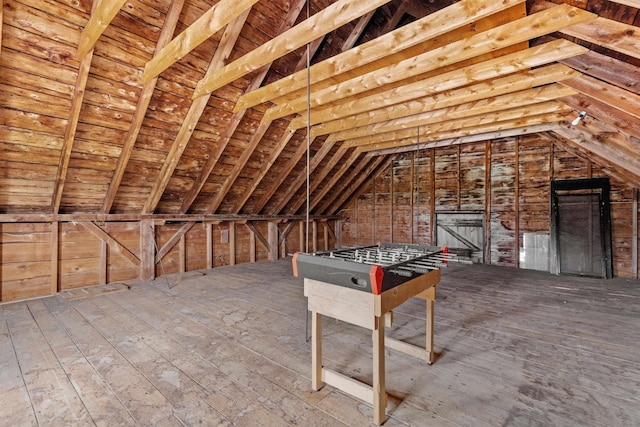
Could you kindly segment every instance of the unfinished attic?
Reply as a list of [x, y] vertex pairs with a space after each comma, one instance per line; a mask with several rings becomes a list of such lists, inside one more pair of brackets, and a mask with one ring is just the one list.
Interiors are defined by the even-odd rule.
[[[5, 398], [0, 417], [11, 425], [321, 425], [640, 425], [640, 327], [638, 267], [640, 170], [640, 2], [636, 0], [42, 0], [2, 0], [0, 14], [0, 395]], [[375, 318], [372, 340], [348, 322], [325, 323], [324, 354], [318, 351], [323, 331], [307, 278], [297, 277], [295, 254], [324, 253], [379, 244], [442, 248], [472, 263], [440, 265], [430, 289], [407, 292], [407, 303]], [[385, 323], [389, 332], [423, 347], [417, 359], [384, 341]], [[323, 361], [349, 373], [340, 377], [323, 369]], [[349, 312], [350, 297], [344, 297], [339, 310]], [[372, 385], [364, 392], [350, 380]]]

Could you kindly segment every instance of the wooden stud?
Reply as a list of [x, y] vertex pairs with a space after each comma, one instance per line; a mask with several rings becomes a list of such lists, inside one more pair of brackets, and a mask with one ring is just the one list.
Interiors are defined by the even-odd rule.
[[249, 244], [250, 262], [256, 262], [256, 232], [253, 231], [252, 228], [247, 225], [249, 223], [245, 224], [249, 229]]
[[299, 245], [300, 251], [304, 252], [308, 252], [308, 249], [305, 244], [306, 243], [305, 234], [305, 221], [301, 221], [297, 224], [299, 224]]
[[268, 242], [269, 256], [269, 260], [274, 261], [278, 259], [278, 222], [267, 222], [268, 232]]
[[179, 249], [179, 272], [183, 274], [186, 270], [186, 260], [187, 256], [186, 251], [186, 234], [182, 234], [180, 237], [178, 245]]
[[519, 163], [520, 137], [516, 135], [514, 145], [514, 163], [515, 161], [514, 170], [514, 228], [515, 240], [514, 244], [515, 258], [515, 267], [519, 268], [520, 237], [520, 222], [519, 224], [520, 212], [519, 175]]
[[[58, 277], [59, 273], [59, 222], [55, 221], [51, 223], [51, 241], [50, 250], [51, 272], [51, 282], [50, 293], [55, 294], [60, 291], [60, 286]], [[2, 299], [2, 293], [0, 292], [0, 302]], [[0, 285], [0, 291], [1, 291], [1, 283]]]
[[246, 15], [252, 7], [258, 0], [221, 0], [213, 6], [199, 18], [190, 26], [159, 51], [145, 66], [144, 72], [140, 80], [145, 83], [156, 77], [163, 71], [183, 57], [225, 26], [242, 15]]
[[492, 162], [491, 157], [491, 140], [487, 140], [485, 144], [485, 173], [484, 177], [485, 181], [485, 225], [484, 238], [485, 242], [484, 249], [484, 262], [487, 266], [491, 264], [491, 214], [492, 212], [491, 195], [492, 188], [491, 169]]
[[229, 265], [236, 265], [236, 239], [235, 235], [236, 233], [235, 222], [231, 221], [233, 222], [229, 222]]
[[632, 263], [632, 279], [638, 279], [639, 272], [638, 269], [638, 241], [639, 237], [638, 230], [639, 226], [638, 222], [638, 218], [639, 198], [640, 192], [637, 187], [633, 189], [632, 214], [632, 239], [631, 243]]
[[257, 48], [235, 61], [229, 64], [219, 71], [198, 82], [194, 95], [194, 99], [209, 93], [271, 62], [320, 37], [386, 3], [391, 0], [340, 0]]
[[140, 271], [139, 275], [141, 280], [146, 281], [152, 281], [155, 277], [155, 229], [154, 220], [143, 220], [139, 222], [140, 246], [139, 252], [140, 254]]
[[206, 250], [207, 264], [206, 269], [210, 269], [214, 268], [214, 252], [213, 241], [214, 243], [213, 234], [213, 224], [209, 223], [205, 223], [206, 235]]
[[108, 245], [105, 240], [101, 240], [100, 252], [99, 275], [99, 284], [103, 285], [108, 282]]
[[436, 150], [434, 149], [428, 151], [429, 159], [430, 163], [429, 184], [429, 189], [430, 211], [429, 216], [430, 244], [435, 245], [436, 236], [435, 223], [435, 190], [436, 184], [435, 180], [436, 158]]
[[317, 232], [317, 221], [313, 220], [311, 221], [312, 229], [312, 242], [313, 252], [317, 252], [318, 251]]

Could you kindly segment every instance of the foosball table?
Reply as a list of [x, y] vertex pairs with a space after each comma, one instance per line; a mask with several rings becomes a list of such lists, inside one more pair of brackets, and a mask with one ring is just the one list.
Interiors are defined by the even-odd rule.
[[[436, 297], [436, 286], [440, 280], [440, 269], [453, 261], [470, 262], [456, 257], [443, 247], [383, 243], [373, 246], [363, 246], [309, 254], [299, 252], [293, 255], [293, 276], [304, 278], [304, 294], [308, 299], [308, 306], [312, 319], [312, 388], [317, 391], [321, 389], [325, 382], [372, 405], [374, 422], [379, 425], [386, 420], [385, 361], [384, 346], [421, 359], [430, 364], [435, 360], [433, 345], [434, 304]], [[372, 330], [373, 352], [373, 377], [372, 386], [322, 366], [322, 324], [320, 318], [324, 315]], [[426, 327], [425, 348], [384, 336], [384, 326], [391, 326], [394, 309], [414, 296], [426, 300]]]

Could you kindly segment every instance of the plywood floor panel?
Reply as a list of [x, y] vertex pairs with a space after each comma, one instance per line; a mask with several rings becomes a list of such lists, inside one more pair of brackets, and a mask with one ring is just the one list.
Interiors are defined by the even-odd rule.
[[[72, 299], [57, 296], [0, 306], [0, 399], [13, 403], [0, 405], [0, 420], [9, 420], [9, 425], [173, 425], [359, 426], [371, 424], [372, 407], [326, 385], [320, 392], [311, 391], [311, 344], [305, 340], [305, 306], [301, 280], [291, 276], [290, 260], [221, 267], [169, 277], [137, 285], [128, 290]], [[439, 357], [432, 366], [391, 349], [387, 351], [388, 426], [429, 425], [626, 426], [640, 423], [640, 282], [552, 276], [545, 273], [500, 267], [452, 265], [444, 271], [436, 305], [435, 344]], [[330, 319], [324, 319], [324, 364], [366, 382], [371, 378], [371, 334], [367, 330]], [[421, 344], [425, 325], [424, 302], [415, 298], [397, 309], [389, 336]]]

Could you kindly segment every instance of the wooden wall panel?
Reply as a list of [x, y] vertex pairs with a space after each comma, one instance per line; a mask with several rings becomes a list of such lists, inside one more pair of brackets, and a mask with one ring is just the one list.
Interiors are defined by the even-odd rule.
[[101, 263], [100, 252], [101, 254], [101, 241], [95, 236], [89, 233], [82, 225], [75, 223], [61, 223], [59, 229], [60, 235], [59, 239], [60, 243], [59, 262], [59, 279], [60, 289], [63, 290], [100, 284], [100, 272], [99, 267]]
[[431, 157], [433, 154], [433, 150], [418, 151], [414, 163], [414, 220], [414, 235], [413, 242], [419, 244], [431, 244], [431, 224], [430, 220], [431, 214], [431, 197], [433, 185], [431, 181], [432, 173]]
[[436, 158], [435, 165], [435, 181], [437, 184], [435, 187], [435, 203], [439, 211], [452, 211], [459, 210], [458, 201], [458, 146], [451, 146], [449, 147], [435, 149], [435, 154]]
[[484, 210], [485, 198], [485, 155], [484, 148], [485, 144], [482, 142], [458, 146], [460, 149], [459, 169], [460, 173], [459, 180], [460, 184], [459, 195], [459, 210], [465, 210], [480, 211]]
[[491, 256], [492, 264], [510, 266], [514, 266], [518, 255], [513, 244], [515, 236], [515, 142], [513, 138], [493, 141], [491, 149], [491, 214]]

